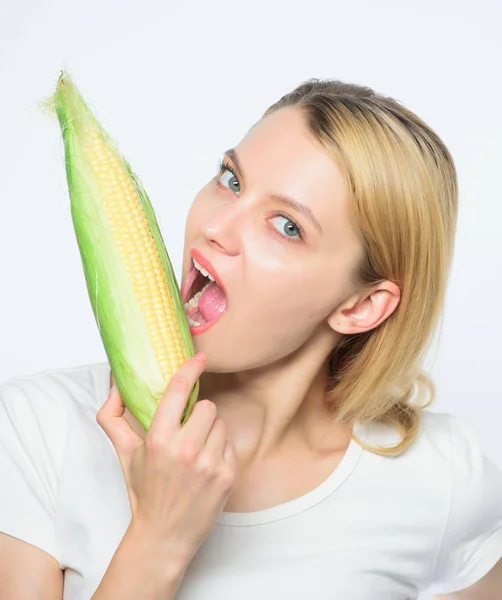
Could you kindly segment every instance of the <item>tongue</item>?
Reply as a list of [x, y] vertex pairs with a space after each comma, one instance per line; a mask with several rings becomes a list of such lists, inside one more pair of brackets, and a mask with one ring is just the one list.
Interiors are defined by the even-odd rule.
[[205, 290], [202, 296], [200, 297], [198, 305], [198, 310], [205, 320], [209, 322], [219, 317], [226, 309], [226, 297], [223, 291], [217, 283], [212, 282]]
[[227, 308], [226, 297], [223, 291], [218, 285], [219, 284], [213, 282], [208, 285], [199, 300], [197, 308], [190, 308], [187, 313], [193, 320], [203, 324], [207, 322], [212, 321], [219, 317]]

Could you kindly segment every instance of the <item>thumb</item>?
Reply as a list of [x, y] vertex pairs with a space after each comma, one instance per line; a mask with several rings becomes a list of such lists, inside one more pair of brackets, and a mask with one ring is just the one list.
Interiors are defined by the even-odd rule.
[[107, 435], [111, 441], [121, 461], [125, 458], [129, 458], [132, 453], [142, 442], [142, 438], [131, 426], [128, 422], [125, 416], [125, 406], [115, 382], [110, 391], [107, 399], [96, 415], [96, 420]]

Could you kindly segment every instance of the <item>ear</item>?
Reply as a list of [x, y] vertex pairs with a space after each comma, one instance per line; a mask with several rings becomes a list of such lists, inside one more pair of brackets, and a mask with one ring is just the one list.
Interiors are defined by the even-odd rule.
[[367, 293], [362, 297], [361, 294], [355, 295], [341, 305], [329, 316], [328, 321], [329, 326], [334, 330], [342, 334], [355, 334], [364, 332], [375, 328], [388, 318], [395, 310], [399, 303], [401, 294], [398, 286], [390, 281], [385, 281], [378, 284], [372, 291]]

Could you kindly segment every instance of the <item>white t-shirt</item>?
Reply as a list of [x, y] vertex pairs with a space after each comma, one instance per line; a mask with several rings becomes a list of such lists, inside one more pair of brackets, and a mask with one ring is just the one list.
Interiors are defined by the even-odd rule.
[[[420, 437], [401, 457], [391, 458], [368, 452], [352, 441], [341, 463], [321, 485], [302, 496], [272, 508], [248, 513], [223, 513], [188, 568], [176, 600], [236, 600], [276, 600], [281, 597], [290, 600], [408, 600], [429, 588], [432, 593], [445, 593], [467, 587], [481, 578], [502, 556], [502, 473], [483, 455], [471, 427], [455, 416], [425, 411]], [[65, 571], [64, 600], [89, 599], [93, 595], [130, 521], [130, 507], [121, 468], [113, 446], [94, 418], [109, 393], [109, 365], [105, 363], [17, 377], [0, 385], [0, 531], [35, 545], [53, 556]], [[355, 433], [371, 443], [392, 444], [396, 435], [383, 425], [356, 425]]]

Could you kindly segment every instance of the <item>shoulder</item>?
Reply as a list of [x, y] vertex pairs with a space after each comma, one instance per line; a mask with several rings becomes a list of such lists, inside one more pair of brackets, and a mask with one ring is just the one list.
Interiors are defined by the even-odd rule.
[[416, 445], [430, 448], [432, 454], [449, 465], [452, 476], [452, 483], [456, 484], [469, 477], [474, 473], [480, 473], [486, 469], [489, 463], [491, 468], [493, 464], [483, 451], [480, 434], [471, 423], [456, 415], [445, 413], [437, 413], [424, 410], [422, 416], [421, 430]]
[[[397, 456], [370, 455], [367, 459], [371, 468], [379, 468], [380, 474], [387, 473], [389, 478], [399, 477], [410, 484], [407, 488], [409, 493], [429, 493], [439, 500], [449, 502], [453, 500], [458, 506], [458, 498], [462, 495], [465, 505], [473, 506], [481, 494], [491, 493], [501, 500], [500, 471], [484, 453], [481, 445], [480, 438], [473, 426], [460, 417], [447, 413], [422, 410], [419, 431], [412, 444], [401, 454]], [[383, 448], [395, 446], [400, 440], [400, 434], [388, 425], [373, 422], [368, 425], [366, 440], [370, 445]]]
[[55, 369], [19, 376], [0, 382], [0, 408], [14, 416], [18, 415], [28, 418], [32, 415], [47, 420], [51, 417], [57, 418], [59, 411], [73, 405], [80, 405], [98, 409], [101, 402], [107, 399], [102, 397], [108, 383], [110, 370], [107, 363], [91, 364], [59, 369]]
[[62, 455], [70, 416], [78, 412], [86, 414], [93, 419], [100, 406], [106, 399], [109, 370], [107, 362], [61, 369], [56, 369], [15, 377], [0, 383], [0, 439], [4, 445], [15, 444], [37, 453], [37, 448], [48, 452], [53, 456]]
[[[458, 416], [448, 413], [422, 410], [420, 414], [420, 425], [417, 437], [409, 448], [409, 455], [418, 452], [429, 452], [447, 459], [451, 458], [452, 443], [465, 451], [469, 445], [479, 443], [474, 427]], [[370, 422], [368, 429], [368, 438], [371, 443], [376, 443], [385, 447], [395, 445], [400, 439], [399, 434], [389, 426], [376, 422]], [[402, 456], [406, 456], [408, 451], [405, 451]]]
[[[428, 459], [449, 462], [451, 458], [451, 449], [452, 435], [463, 434], [472, 439], [472, 429], [458, 417], [448, 413], [434, 412], [427, 410], [422, 410], [420, 414], [420, 424], [418, 433], [414, 441], [402, 454], [397, 457], [400, 462], [412, 461], [418, 457], [421, 461]], [[374, 447], [389, 448], [397, 445], [401, 439], [400, 433], [389, 425], [377, 421], [368, 423], [363, 439]]]
[[[428, 536], [428, 553], [432, 561], [428, 582], [434, 594], [444, 594], [468, 587], [481, 578], [502, 557], [502, 471], [483, 451], [480, 435], [473, 426], [462, 418], [453, 414], [423, 410], [418, 434], [412, 444], [398, 457], [365, 453], [365, 490], [372, 484], [371, 497], [381, 497], [377, 506], [383, 506], [379, 518], [387, 527], [397, 524], [400, 531], [409, 531], [409, 525], [413, 524], [413, 535], [418, 531]], [[393, 447], [400, 441], [400, 434], [385, 424], [371, 422], [368, 428], [367, 440], [372, 446]], [[384, 520], [390, 513], [393, 523]], [[417, 548], [424, 540], [418, 540]], [[416, 523], [422, 524], [417, 531]]]

